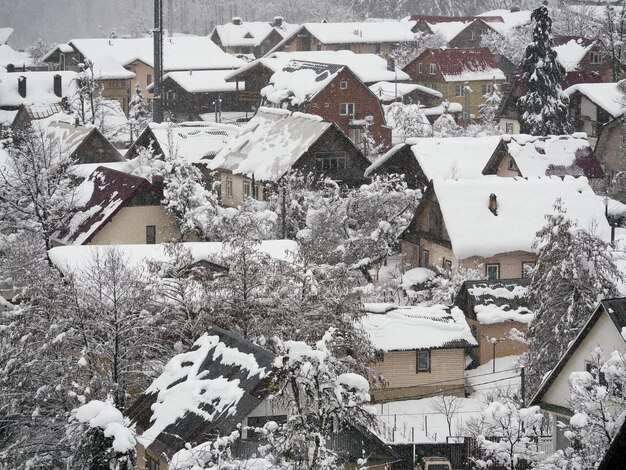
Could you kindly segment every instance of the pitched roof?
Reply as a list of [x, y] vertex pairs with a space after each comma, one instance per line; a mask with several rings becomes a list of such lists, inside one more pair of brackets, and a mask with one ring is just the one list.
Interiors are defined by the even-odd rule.
[[29, 67], [35, 65], [33, 60], [27, 52], [16, 51], [11, 47], [9, 45], [0, 43], [0, 68], [6, 69], [7, 65], [11, 64], [17, 67]]
[[[54, 76], [59, 75], [62, 79], [62, 97], [72, 97], [76, 91], [76, 73], [68, 71], [57, 71], [53, 72], [43, 71], [38, 72], [18, 72], [2, 74], [2, 78], [0, 81], [0, 106], [7, 106], [16, 107], [22, 105], [45, 105], [49, 104], [60, 103], [62, 98], [58, 96], [54, 93]], [[21, 76], [26, 78], [26, 96], [22, 97], [18, 91], [18, 82]]]
[[[368, 335], [375, 348], [385, 351], [435, 349], [438, 348], [463, 348], [477, 345], [462, 311], [456, 307], [447, 307], [443, 305], [435, 305], [428, 307], [421, 306], [399, 307], [393, 306], [380, 313], [366, 313], [361, 320], [361, 326]], [[365, 311], [372, 310], [380, 312], [376, 304], [365, 304]]]
[[299, 25], [290, 24], [283, 21], [281, 26], [275, 26], [271, 23], [267, 22], [242, 22], [239, 24], [229, 23], [222, 25], [217, 25], [211, 35], [216, 34], [219, 36], [221, 44], [226, 47], [250, 46], [254, 47], [258, 46], [274, 31], [278, 32], [282, 38], [292, 33], [295, 29], [299, 28]]
[[[502, 178], [494, 175], [471, 179], [460, 179], [434, 180], [431, 185], [439, 204], [455, 257], [461, 260], [474, 256], [489, 257], [502, 253], [518, 251], [533, 252], [532, 246], [537, 233], [546, 223], [545, 215], [554, 213], [555, 200], [560, 199], [567, 211], [567, 217], [576, 220], [580, 229], [590, 231], [605, 241], [610, 241], [610, 228], [604, 214], [603, 204], [590, 187], [587, 178], [560, 177]], [[489, 210], [489, 201], [491, 193], [497, 197], [497, 216]]]
[[623, 115], [626, 110], [626, 95], [620, 89], [620, 83], [579, 83], [564, 90], [565, 94], [570, 98], [577, 91], [615, 118]]
[[509, 154], [513, 159], [522, 176], [526, 177], [535, 176], [584, 176], [588, 178], [599, 178], [604, 177], [604, 172], [584, 133], [576, 133], [572, 135], [539, 137], [521, 134], [517, 135], [503, 136], [503, 140], [506, 144]]
[[524, 323], [528, 323], [534, 318], [534, 314], [529, 310], [527, 301], [529, 278], [523, 279], [501, 280], [485, 280], [465, 281], [455, 296], [454, 305], [462, 309], [467, 317], [477, 320], [483, 324], [490, 324], [511, 321], [518, 321]]
[[385, 102], [391, 101], [416, 91], [437, 98], [442, 98], [443, 96], [440, 92], [431, 88], [422, 85], [409, 83], [400, 83], [389, 81], [380, 81], [369, 86], [369, 89], [378, 97], [380, 101]]
[[272, 378], [273, 354], [235, 334], [216, 327], [212, 327], [197, 340], [189, 351], [175, 356], [166, 365], [162, 374], [148, 387], [144, 393], [129, 409], [126, 414], [138, 427], [137, 441], [150, 450], [168, 458], [189, 444], [193, 447], [216, 437], [230, 434], [243, 419], [260, 404], [269, 393], [268, 388]]
[[6, 44], [13, 33], [15, 29], [8, 27], [3, 27], [1, 28], [0, 29], [0, 45]]
[[504, 24], [504, 20], [500, 16], [486, 17], [461, 16], [457, 17], [420, 15], [412, 15], [410, 20], [425, 23], [430, 31], [434, 34], [438, 34], [448, 42], [451, 41], [469, 26], [477, 22], [488, 25], [490, 27], [494, 27], [499, 24]]
[[530, 24], [532, 11], [528, 10], [512, 11], [504, 9], [495, 9], [497, 10], [492, 10], [476, 15], [480, 18], [485, 17], [498, 17], [502, 19], [503, 23], [495, 22], [489, 24], [501, 34], [505, 34], [512, 29], [522, 26]]
[[585, 325], [581, 329], [577, 336], [570, 344], [566, 352], [551, 372], [544, 379], [531, 401], [530, 405], [538, 405], [550, 388], [573, 354], [588, 335], [603, 313], [607, 314], [618, 332], [626, 344], [626, 334], [624, 334], [626, 327], [626, 297], [621, 298], [607, 299], [600, 302]]
[[121, 161], [122, 158], [118, 151], [102, 134], [97, 128], [91, 127], [77, 126], [63, 122], [54, 122], [49, 124], [46, 128], [51, 143], [71, 156], [77, 151], [87, 138], [94, 134], [97, 135], [98, 139], [111, 150], [110, 154], [120, 157], [115, 161]]
[[163, 76], [163, 81], [171, 80], [187, 92], [192, 93], [227, 92], [234, 92], [238, 90], [245, 90], [245, 83], [227, 82], [226, 77], [232, 74], [232, 70], [201, 70], [191, 71], [187, 71], [169, 72]]
[[594, 46], [595, 42], [589, 38], [570, 36], [555, 36], [554, 41], [555, 45], [554, 49], [557, 54], [557, 59], [565, 69], [568, 72], [577, 70], [582, 60], [589, 50]]
[[148, 189], [152, 187], [149, 181], [143, 178], [108, 168], [100, 165], [89, 177], [79, 185], [76, 191], [75, 207], [77, 208], [65, 225], [65, 227], [54, 235], [54, 239], [64, 245], [81, 245], [87, 243], [107, 221], [111, 219], [123, 205], [128, 201], [142, 188]]
[[463, 49], [452, 49], [446, 48], [432, 49], [428, 49], [414, 61], [422, 60], [423, 55], [432, 54], [432, 61], [437, 64], [440, 73], [446, 81], [465, 81], [488, 80], [505, 80], [505, 75], [499, 67], [498, 62], [494, 54], [488, 48]]
[[261, 107], [257, 113], [241, 131], [237, 138], [230, 141], [206, 167], [215, 170], [221, 169], [237, 174], [252, 176], [261, 181], [278, 181], [297, 161], [333, 124], [329, 122], [323, 121], [321, 117], [302, 113], [292, 113], [285, 110]]

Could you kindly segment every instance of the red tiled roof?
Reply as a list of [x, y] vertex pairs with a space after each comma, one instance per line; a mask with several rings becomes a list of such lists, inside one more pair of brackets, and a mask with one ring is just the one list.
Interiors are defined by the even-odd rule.
[[433, 56], [433, 62], [435, 62], [443, 75], [461, 75], [469, 71], [478, 72], [484, 70], [495, 69], [499, 69], [498, 61], [495, 55], [487, 48], [460, 49], [448, 48], [442, 48], [440, 49], [427, 49], [426, 53], [430, 52]]
[[570, 71], [572, 72], [567, 72], [561, 84], [561, 88], [564, 90], [569, 87], [580, 83], [602, 83], [603, 81], [601, 76], [599, 72], [595, 71]]

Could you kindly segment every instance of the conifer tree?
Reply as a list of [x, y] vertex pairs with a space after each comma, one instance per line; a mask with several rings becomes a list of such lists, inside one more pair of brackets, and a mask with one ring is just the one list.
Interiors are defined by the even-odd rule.
[[137, 83], [135, 90], [135, 94], [129, 104], [129, 120], [132, 126], [133, 131], [137, 137], [147, 125], [149, 115], [149, 110], [140, 88]]
[[535, 24], [532, 42], [526, 46], [525, 56], [522, 62], [522, 72], [521, 83], [525, 90], [525, 94], [519, 98], [517, 105], [521, 132], [533, 135], [559, 135], [568, 133], [568, 109], [567, 98], [562, 92], [561, 83], [565, 75], [565, 71], [562, 65], [558, 62], [551, 30], [552, 22], [546, 6], [541, 6], [533, 11], [531, 17]]

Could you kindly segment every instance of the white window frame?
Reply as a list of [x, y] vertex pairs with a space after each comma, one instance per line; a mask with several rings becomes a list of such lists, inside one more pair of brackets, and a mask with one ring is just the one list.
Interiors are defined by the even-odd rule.
[[421, 74], [423, 73], [423, 65], [422, 63], [418, 63], [418, 73]]
[[437, 72], [436, 71], [437, 67], [436, 64], [432, 63], [430, 63], [429, 66], [430, 75], [436, 75]]
[[243, 184], [243, 188], [244, 198], [247, 198], [251, 196], [251, 183], [248, 181], [244, 181]]
[[[340, 103], [340, 115], [345, 116], [354, 116], [355, 114], [355, 104], [353, 103]], [[350, 107], [352, 108], [352, 112], [349, 112]]]
[[[499, 280], [500, 278], [500, 264], [494, 263], [490, 264], [486, 264], [485, 270], [486, 274], [488, 280]], [[496, 277], [491, 277], [489, 273], [490, 269], [492, 269], [495, 268], [496, 270]]]
[[602, 56], [601, 52], [597, 51], [591, 51], [590, 59], [590, 63], [593, 64], [601, 64], [602, 62]]
[[347, 89], [348, 87], [348, 82], [346, 81], [340, 81], [340, 89]]
[[460, 97], [464, 96], [463, 91], [464, 87], [462, 84], [458, 84], [456, 85], [455, 86], [455, 95], [456, 97]]
[[234, 197], [233, 196], [233, 182], [232, 178], [226, 178], [226, 196], [230, 198]]

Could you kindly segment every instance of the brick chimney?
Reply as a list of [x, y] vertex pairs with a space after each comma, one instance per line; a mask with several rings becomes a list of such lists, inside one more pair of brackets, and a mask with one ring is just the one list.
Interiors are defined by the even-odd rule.
[[62, 97], [62, 79], [61, 75], [57, 74], [55, 74], [53, 78], [53, 86], [54, 94], [58, 97]]
[[27, 80], [25, 76], [22, 76], [18, 77], [18, 92], [22, 98], [26, 97], [27, 90], [26, 85], [26, 80]]
[[489, 209], [493, 214], [497, 216], [498, 203], [497, 202], [497, 196], [493, 193], [491, 193], [489, 197]]
[[11, 73], [15, 72], [15, 65], [11, 63], [8, 63], [6, 67], [6, 71], [7, 73]]
[[281, 27], [283, 23], [284, 20], [282, 16], [276, 16], [274, 17], [273, 26], [276, 27]]
[[236, 25], [238, 26], [242, 24], [242, 19], [239, 17], [233, 17], [232, 20], [232, 24]]

